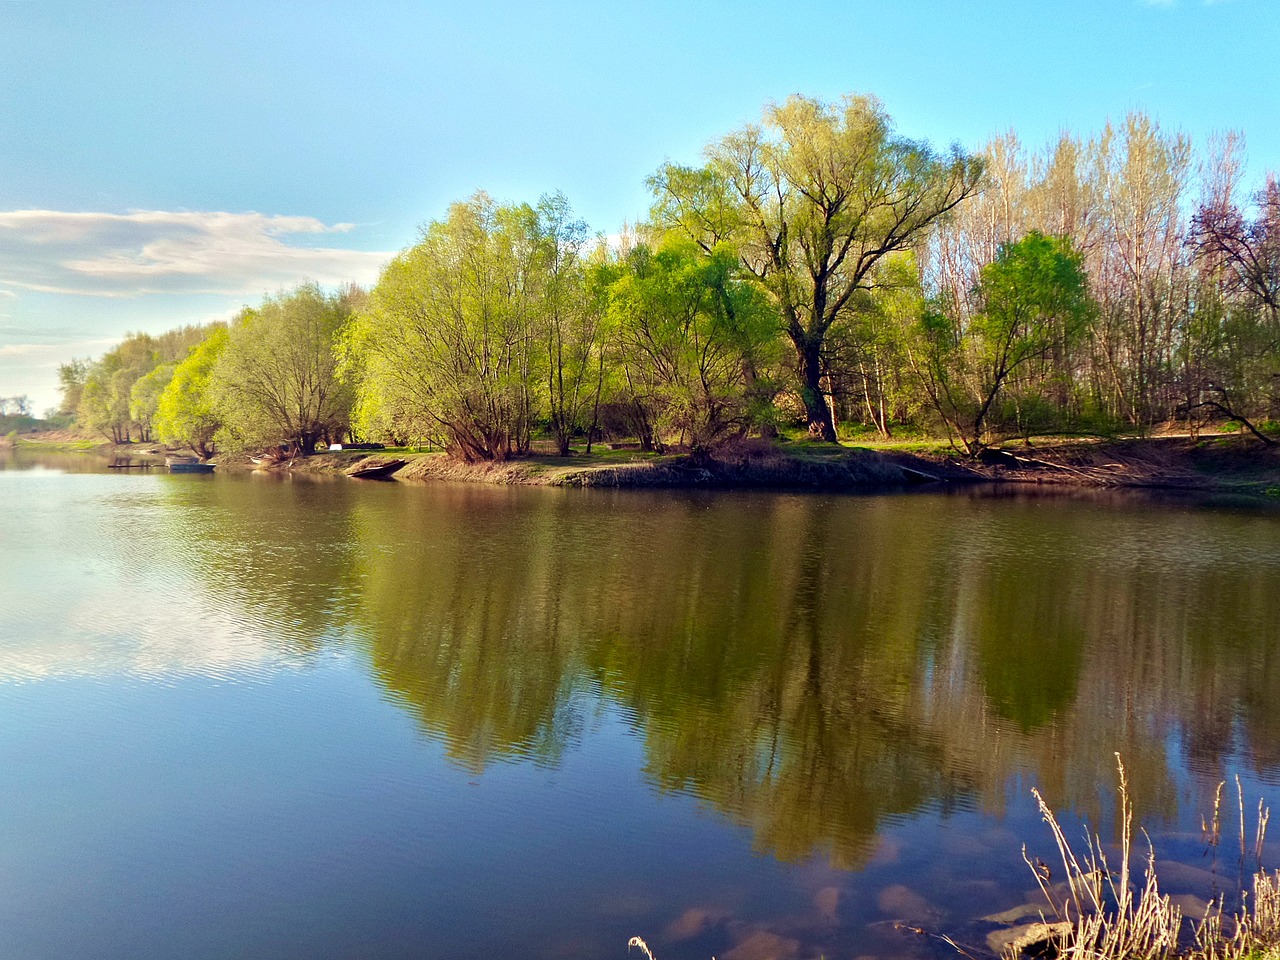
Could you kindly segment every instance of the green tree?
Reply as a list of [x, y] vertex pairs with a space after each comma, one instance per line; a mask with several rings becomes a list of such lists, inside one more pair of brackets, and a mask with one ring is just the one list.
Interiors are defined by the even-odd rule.
[[699, 171], [668, 164], [650, 180], [656, 199], [653, 216], [661, 226], [683, 232], [709, 251], [722, 239], [734, 239], [744, 265], [772, 295], [795, 352], [796, 371], [811, 434], [833, 442], [837, 437], [823, 388], [824, 350], [831, 328], [848, 319], [854, 294], [872, 287], [875, 267], [885, 256], [917, 245], [929, 227], [977, 190], [983, 164], [956, 148], [943, 157], [924, 144], [895, 135], [889, 118], [874, 98], [846, 96], [837, 105], [795, 95], [782, 104], [766, 107], [763, 124], [747, 126], [707, 146], [707, 165]]
[[538, 331], [546, 354], [547, 414], [560, 456], [569, 456], [571, 438], [592, 425], [586, 413], [594, 407], [601, 388], [604, 318], [598, 299], [589, 296], [584, 256], [589, 231], [585, 221], [574, 219], [567, 200], [560, 193], [542, 197], [535, 211], [535, 226], [538, 249], [537, 269], [539, 286]]
[[[907, 347], [921, 386], [940, 415], [971, 455], [982, 451], [994, 407], [1014, 376], [1059, 351], [1068, 350], [1085, 334], [1094, 309], [1081, 257], [1067, 238], [1049, 237], [1033, 230], [1019, 241], [1002, 245], [995, 261], [982, 268], [972, 307], [961, 310], [951, 304], [923, 311]], [[967, 323], [959, 322], [959, 316], [969, 316]]]
[[746, 428], [751, 399], [749, 371], [758, 366], [776, 337], [778, 319], [760, 288], [741, 276], [736, 251], [721, 243], [705, 254], [692, 242], [671, 237], [655, 251], [642, 243], [626, 259], [626, 271], [610, 286], [610, 309], [629, 383], [648, 408], [650, 417], [661, 433], [680, 433], [695, 453], [704, 452], [730, 430]]
[[1068, 238], [1048, 237], [1034, 230], [1017, 242], [1003, 246], [995, 261], [981, 271], [978, 293], [981, 311], [972, 322], [971, 331], [977, 343], [978, 405], [967, 442], [971, 450], [979, 445], [991, 407], [1014, 373], [1036, 361], [1050, 356], [1056, 349], [1066, 350], [1081, 339], [1094, 308], [1080, 254], [1076, 252]]
[[327, 294], [312, 282], [273, 297], [267, 297], [258, 309], [245, 309], [229, 328], [227, 342], [211, 371], [213, 406], [223, 424], [219, 437], [238, 447], [285, 442], [304, 455], [314, 452], [317, 443], [340, 437], [348, 428], [351, 406], [351, 390], [336, 377], [335, 337], [361, 298], [358, 290]]
[[160, 361], [155, 339], [147, 334], [131, 333], [119, 344], [87, 367], [77, 409], [77, 420], [84, 428], [101, 433], [114, 443], [130, 442], [136, 432], [143, 441], [150, 439], [149, 425], [140, 424], [133, 419], [131, 411], [132, 390], [135, 383], [154, 369]]
[[74, 416], [78, 410], [91, 364], [88, 359], [73, 359], [58, 366], [59, 389], [61, 394], [61, 400], [57, 413], [64, 416]]
[[400, 254], [385, 268], [366, 309], [344, 333], [342, 350], [347, 378], [359, 377], [360, 409], [364, 416], [394, 414], [415, 437], [441, 439], [452, 453], [466, 460], [501, 460], [528, 449], [539, 385], [539, 260], [545, 246], [539, 242], [536, 212], [527, 205], [500, 206], [482, 193], [451, 206], [446, 219], [429, 224], [418, 244]]
[[156, 414], [161, 395], [173, 376], [177, 363], [162, 363], [135, 381], [130, 390], [129, 412], [133, 422], [138, 425], [140, 438], [145, 441], [151, 439]]
[[158, 400], [155, 424], [157, 435], [166, 443], [188, 446], [204, 459], [214, 454], [214, 439], [222, 423], [214, 404], [210, 387], [213, 368], [230, 339], [226, 326], [217, 326], [210, 331], [204, 341], [193, 350], [187, 358], [173, 369], [171, 377]]

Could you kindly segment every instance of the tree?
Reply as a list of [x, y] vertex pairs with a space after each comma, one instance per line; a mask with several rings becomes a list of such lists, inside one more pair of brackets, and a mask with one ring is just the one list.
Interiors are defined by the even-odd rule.
[[[137, 423], [132, 416], [130, 407], [133, 385], [157, 366], [159, 359], [154, 338], [143, 333], [132, 333], [98, 360], [87, 365], [77, 410], [77, 419], [83, 427], [101, 433], [115, 444], [129, 442], [137, 431], [143, 440], [149, 439], [149, 427]], [[68, 371], [68, 376], [73, 376], [75, 371]]]
[[129, 414], [132, 419], [138, 426], [140, 440], [150, 440], [161, 395], [173, 376], [177, 363], [162, 363], [135, 381], [130, 390]]
[[749, 125], [706, 147], [707, 165], [700, 170], [667, 165], [649, 181], [656, 197], [653, 217], [663, 227], [683, 232], [709, 252], [722, 238], [735, 240], [744, 266], [770, 293], [795, 352], [796, 370], [811, 434], [833, 442], [837, 437], [823, 389], [824, 347], [833, 326], [847, 319], [855, 292], [871, 289], [874, 269], [884, 256], [913, 247], [933, 224], [977, 190], [983, 163], [955, 147], [943, 157], [924, 144], [895, 135], [889, 118], [874, 98], [847, 96], [836, 105], [794, 95], [783, 104], [766, 107], [763, 126]]
[[1049, 237], [1033, 230], [1017, 242], [1003, 245], [994, 261], [981, 269], [971, 305], [959, 308], [946, 301], [932, 308], [923, 308], [903, 343], [922, 389], [940, 416], [972, 455], [982, 451], [993, 407], [1016, 373], [1076, 343], [1085, 333], [1094, 307], [1080, 255], [1067, 238]]
[[385, 268], [365, 310], [343, 334], [344, 376], [359, 378], [360, 407], [366, 414], [393, 410], [415, 437], [442, 438], [450, 451], [466, 461], [501, 460], [528, 449], [539, 383], [539, 259], [545, 250], [537, 231], [537, 214], [528, 205], [498, 206], [483, 192], [451, 206], [446, 219], [428, 224], [419, 243], [399, 255]]
[[546, 355], [547, 409], [559, 456], [569, 456], [571, 437], [590, 425], [586, 415], [598, 396], [603, 372], [602, 356], [603, 313], [595, 299], [589, 296], [583, 255], [588, 235], [587, 223], [573, 218], [569, 203], [561, 193], [542, 197], [535, 211], [538, 285], [537, 326]]
[[61, 415], [74, 416], [79, 408], [90, 366], [90, 360], [73, 359], [58, 366], [59, 388], [62, 398], [57, 412]]
[[30, 398], [24, 394], [10, 397], [0, 397], [0, 416], [23, 417], [31, 417], [31, 411]]
[[1244, 424], [1257, 437], [1269, 445], [1276, 442], [1259, 431], [1251, 420], [1267, 412], [1274, 418], [1280, 407], [1276, 384], [1280, 384], [1280, 256], [1280, 183], [1268, 176], [1264, 189], [1254, 196], [1256, 215], [1251, 221], [1233, 200], [1234, 182], [1229, 174], [1226, 181], [1202, 201], [1193, 219], [1190, 240], [1201, 270], [1194, 319], [1184, 347], [1188, 372], [1187, 408], [1207, 407]]
[[1048, 237], [1033, 230], [1017, 242], [1003, 246], [995, 261], [982, 270], [977, 294], [981, 307], [969, 330], [975, 340], [978, 375], [977, 408], [965, 443], [972, 452], [981, 447], [984, 428], [993, 403], [1016, 371], [1074, 344], [1085, 330], [1093, 308], [1080, 254], [1074, 251], [1068, 238]]
[[284, 442], [303, 455], [313, 453], [318, 442], [338, 439], [349, 426], [351, 390], [335, 376], [335, 337], [361, 298], [358, 289], [327, 295], [313, 282], [289, 292], [266, 298], [258, 309], [245, 309], [230, 327], [227, 342], [211, 371], [213, 405], [223, 424], [220, 436], [236, 446]]
[[204, 341], [192, 350], [189, 356], [172, 370], [172, 375], [159, 398], [155, 420], [156, 433], [166, 443], [188, 446], [204, 459], [214, 454], [214, 438], [223, 424], [215, 406], [210, 386], [212, 374], [218, 359], [230, 340], [227, 328], [220, 325], [212, 329]]
[[1194, 217], [1191, 240], [1199, 257], [1224, 271], [1231, 292], [1249, 298], [1265, 311], [1270, 322], [1280, 337], [1280, 181], [1270, 175], [1263, 190], [1254, 197], [1258, 215], [1249, 221], [1241, 209], [1227, 196], [1202, 204]]
[[1108, 123], [1099, 139], [1090, 144], [1100, 226], [1100, 241], [1091, 270], [1094, 290], [1100, 305], [1097, 332], [1099, 363], [1109, 380], [1115, 407], [1132, 423], [1141, 427], [1172, 411], [1159, 387], [1172, 379], [1178, 328], [1185, 318], [1187, 263], [1181, 201], [1191, 174], [1191, 145], [1184, 135], [1163, 133], [1158, 124], [1144, 113], [1130, 113], [1117, 130]]
[[696, 455], [703, 453], [729, 431], [746, 427], [749, 421], [750, 374], [776, 336], [777, 318], [758, 286], [741, 278], [737, 253], [723, 242], [705, 254], [692, 242], [671, 237], [655, 251], [642, 244], [629, 253], [625, 271], [609, 288], [609, 306], [629, 384], [647, 408], [647, 419], [662, 432], [679, 432]]

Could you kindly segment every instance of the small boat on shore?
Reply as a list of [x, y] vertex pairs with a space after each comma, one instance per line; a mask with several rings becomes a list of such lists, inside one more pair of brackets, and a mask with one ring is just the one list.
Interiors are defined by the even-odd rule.
[[201, 461], [194, 457], [186, 457], [170, 456], [165, 458], [165, 463], [170, 473], [213, 473], [216, 464]]
[[387, 479], [393, 473], [408, 462], [403, 459], [390, 459], [375, 457], [370, 457], [355, 464], [345, 472], [347, 476], [358, 479]]

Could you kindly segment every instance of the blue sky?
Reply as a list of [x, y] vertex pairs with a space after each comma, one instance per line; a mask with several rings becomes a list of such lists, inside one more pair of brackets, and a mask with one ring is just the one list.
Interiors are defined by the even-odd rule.
[[797, 92], [833, 99], [846, 92], [874, 92], [907, 135], [976, 149], [993, 134], [1014, 127], [1026, 144], [1039, 145], [1065, 127], [1085, 134], [1137, 107], [1201, 143], [1214, 130], [1239, 129], [1247, 136], [1250, 184], [1280, 165], [1280, 72], [1273, 64], [1280, 27], [1280, 0], [901, 0], [779, 3], [655, 0], [647, 2], [286, 3], [88, 3], [0, 0], [0, 396], [27, 393], [39, 411], [56, 403], [56, 365], [73, 356], [99, 355], [128, 330], [153, 330], [230, 315], [238, 306], [305, 279], [372, 282], [385, 258], [413, 241], [420, 226], [481, 187], [501, 200], [531, 200], [559, 188], [594, 229], [609, 234], [647, 210], [644, 178], [666, 159], [694, 163], [705, 142], [759, 116], [763, 103]]

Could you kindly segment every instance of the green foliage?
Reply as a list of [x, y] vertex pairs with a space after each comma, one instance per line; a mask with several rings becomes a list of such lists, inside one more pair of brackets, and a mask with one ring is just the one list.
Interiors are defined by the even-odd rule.
[[62, 397], [58, 410], [59, 414], [74, 416], [79, 407], [90, 366], [90, 360], [74, 359], [58, 366], [59, 387]]
[[1081, 258], [1067, 237], [1048, 237], [1034, 230], [1017, 242], [1003, 245], [994, 261], [983, 267], [971, 304], [942, 303], [921, 313], [914, 332], [908, 332], [906, 349], [917, 378], [941, 419], [971, 454], [983, 448], [989, 420], [1017, 374], [1028, 376], [1017, 395], [1008, 398], [1016, 420], [1022, 420], [1021, 403], [1031, 415], [1044, 401], [1036, 385], [1047, 381], [1055, 356], [1068, 353], [1086, 333], [1094, 308]]
[[144, 438], [150, 435], [161, 395], [173, 377], [177, 363], [163, 363], [135, 381], [130, 390], [130, 401], [129, 410], [131, 419], [137, 424]]
[[342, 334], [343, 377], [358, 384], [358, 419], [362, 429], [393, 429], [399, 437], [443, 441], [464, 460], [497, 460], [528, 449], [542, 364], [538, 323], [546, 274], [546, 238], [539, 234], [539, 214], [527, 205], [501, 207], [481, 192], [466, 202], [452, 204], [446, 219], [429, 224], [418, 244], [397, 256], [385, 269], [364, 310]]
[[648, 422], [658, 435], [679, 433], [694, 451], [704, 450], [731, 430], [743, 430], [749, 422], [753, 370], [760, 368], [777, 336], [777, 316], [760, 288], [742, 273], [735, 250], [723, 243], [705, 253], [692, 242], [671, 237], [655, 251], [642, 244], [629, 253], [623, 273], [609, 287], [609, 313], [617, 331], [620, 356], [635, 403], [644, 408]]
[[[545, 365], [547, 416], [561, 456], [568, 455], [570, 439], [578, 433], [593, 428], [605, 377], [605, 312], [602, 300], [588, 289], [587, 265], [584, 259], [589, 230], [584, 221], [574, 219], [567, 200], [559, 193], [539, 200], [534, 226], [537, 251], [535, 278], [540, 288], [536, 310], [538, 335], [545, 352]], [[607, 256], [602, 249], [597, 258]]]
[[212, 455], [214, 438], [221, 425], [221, 419], [214, 405], [210, 385], [214, 366], [229, 341], [229, 332], [225, 326], [215, 326], [208, 334], [204, 341], [194, 348], [188, 357], [172, 369], [171, 376], [158, 399], [155, 425], [158, 436], [166, 443], [190, 447], [203, 457]]
[[220, 425], [219, 441], [238, 447], [286, 443], [305, 454], [313, 452], [318, 442], [330, 442], [346, 433], [352, 402], [351, 389], [336, 376], [335, 338], [364, 296], [357, 288], [326, 295], [316, 284], [305, 284], [289, 292], [266, 298], [258, 309], [244, 309], [230, 327], [226, 343], [212, 368], [209, 389]]
[[[1241, 203], [1233, 141], [1206, 161], [1200, 204], [1186, 204], [1192, 159], [1189, 142], [1137, 112], [1091, 139], [1066, 134], [1039, 152], [1026, 151], [1012, 132], [992, 140], [979, 157], [902, 138], [877, 100], [853, 95], [832, 103], [796, 95], [766, 107], [762, 118], [709, 143], [702, 166], [665, 165], [652, 178], [652, 223], [625, 229], [615, 247], [595, 239], [559, 193], [531, 204], [499, 205], [483, 193], [455, 205], [386, 268], [368, 304], [357, 290], [326, 297], [313, 287], [275, 298], [242, 316], [208, 388], [224, 440], [239, 445], [285, 441], [306, 449], [349, 428], [370, 439], [439, 444], [468, 460], [498, 459], [529, 450], [532, 435], [552, 436], [561, 455], [580, 437], [637, 436], [646, 448], [683, 440], [700, 450], [747, 427], [772, 435], [803, 422], [813, 437], [945, 433], [953, 447], [974, 452], [997, 438], [1068, 430], [1112, 433], [1176, 419], [1190, 427], [1230, 420], [1267, 445], [1277, 438], [1259, 425], [1280, 415], [1280, 186], [1273, 184]], [[59, 368], [63, 414], [115, 440], [149, 436], [167, 376], [207, 334], [205, 328], [185, 327], [156, 336], [133, 334], [97, 361], [73, 361]]]
[[[82, 427], [102, 434], [114, 443], [128, 442], [135, 437], [144, 441], [150, 438], [150, 424], [136, 422], [131, 413], [132, 392], [134, 384], [153, 370], [159, 362], [156, 340], [147, 334], [128, 334], [124, 340], [97, 361], [87, 365], [77, 409], [77, 421]], [[68, 380], [75, 376], [77, 371], [68, 370]]]
[[762, 126], [746, 126], [707, 147], [708, 164], [703, 172], [667, 165], [652, 178], [655, 222], [694, 240], [708, 251], [725, 238], [735, 243], [743, 265], [770, 292], [795, 352], [795, 376], [812, 434], [835, 441], [834, 425], [825, 398], [823, 353], [833, 327], [848, 322], [856, 308], [855, 298], [872, 290], [872, 276], [883, 257], [911, 249], [930, 227], [976, 189], [983, 164], [957, 148], [944, 157], [923, 144], [893, 134], [891, 120], [874, 98], [847, 96], [835, 105], [797, 95], [766, 108]]

